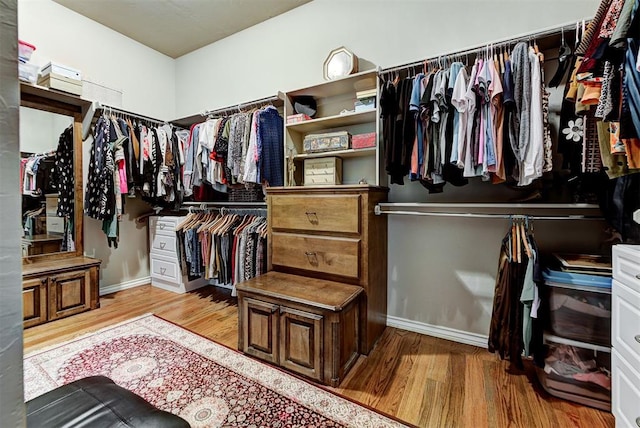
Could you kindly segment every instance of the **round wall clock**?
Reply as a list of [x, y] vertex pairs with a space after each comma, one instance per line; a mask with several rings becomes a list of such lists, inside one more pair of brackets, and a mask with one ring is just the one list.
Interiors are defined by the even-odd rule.
[[358, 59], [353, 53], [344, 47], [340, 47], [331, 51], [324, 63], [323, 72], [325, 80], [331, 80], [357, 72], [358, 68]]

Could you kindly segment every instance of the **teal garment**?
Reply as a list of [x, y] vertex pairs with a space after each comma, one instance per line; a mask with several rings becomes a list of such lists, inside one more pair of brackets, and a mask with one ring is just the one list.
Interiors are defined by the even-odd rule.
[[523, 331], [524, 353], [525, 357], [530, 355], [530, 343], [532, 336], [532, 329], [531, 310], [535, 294], [535, 289], [536, 285], [533, 279], [533, 274], [536, 256], [535, 250], [531, 249], [532, 256], [529, 258], [524, 278], [523, 287], [520, 298], [520, 300], [523, 305]]
[[[115, 214], [110, 218], [103, 220], [102, 227], [103, 232], [106, 234], [109, 246], [110, 248], [112, 243], [114, 247], [117, 248], [118, 238], [118, 223], [117, 214]], [[117, 197], [121, 197], [118, 194]]]

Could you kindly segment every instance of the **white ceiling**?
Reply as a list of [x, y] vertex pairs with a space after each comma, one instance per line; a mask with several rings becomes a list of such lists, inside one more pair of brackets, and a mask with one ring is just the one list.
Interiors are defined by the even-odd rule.
[[309, 2], [310, 0], [53, 0], [72, 10], [173, 58], [178, 57]]

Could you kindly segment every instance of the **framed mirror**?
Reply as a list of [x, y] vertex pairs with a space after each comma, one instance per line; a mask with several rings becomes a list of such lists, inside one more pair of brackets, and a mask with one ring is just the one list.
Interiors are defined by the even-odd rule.
[[20, 163], [22, 206], [22, 255], [25, 262], [46, 258], [55, 259], [82, 255], [82, 161], [81, 110], [79, 106], [40, 97], [34, 94], [22, 93], [20, 112]]

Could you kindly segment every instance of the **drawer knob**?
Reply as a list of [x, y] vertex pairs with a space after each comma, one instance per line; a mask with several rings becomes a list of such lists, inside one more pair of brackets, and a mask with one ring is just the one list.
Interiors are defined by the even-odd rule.
[[166, 268], [162, 268], [161, 266], [160, 270], [160, 274], [163, 275], [165, 274], [166, 270]]
[[318, 217], [316, 212], [305, 212], [309, 222], [313, 224], [318, 224]]
[[305, 252], [306, 257], [307, 255], [308, 260], [311, 265], [316, 266], [318, 265], [318, 261], [317, 254], [316, 252]]
[[166, 244], [165, 242], [161, 242], [160, 245], [160, 249], [164, 249], [166, 245]]
[[638, 274], [636, 274], [635, 277], [636, 279], [640, 280], [640, 273]]
[[165, 224], [161, 224], [163, 223], [159, 224], [160, 231], [161, 229], [162, 231], [165, 227]]
[[47, 279], [46, 278], [42, 278], [41, 280], [41, 284], [45, 284], [47, 281]]
[[640, 335], [635, 335], [634, 340], [635, 338], [636, 342], [640, 343]]

